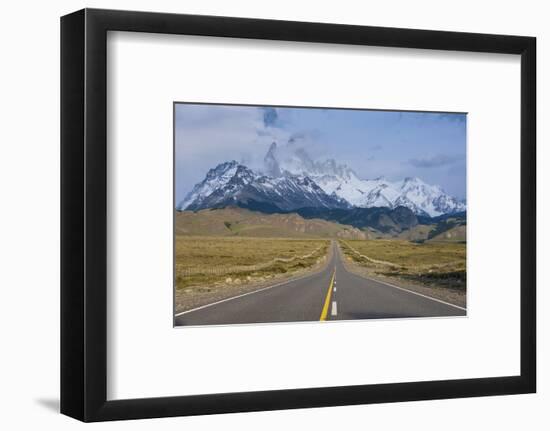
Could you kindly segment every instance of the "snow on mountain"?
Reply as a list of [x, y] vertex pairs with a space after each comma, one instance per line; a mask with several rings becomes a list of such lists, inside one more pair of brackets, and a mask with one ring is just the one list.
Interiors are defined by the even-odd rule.
[[441, 187], [427, 184], [418, 178], [406, 178], [401, 181], [390, 181], [382, 177], [374, 179], [361, 179], [351, 168], [332, 159], [321, 161], [314, 161], [303, 148], [286, 147], [281, 149], [273, 141], [264, 159], [264, 173], [258, 173], [235, 161], [225, 162], [208, 171], [205, 178], [194, 187], [176, 208], [180, 210], [195, 210], [235, 205], [271, 212], [281, 210], [285, 211], [303, 208], [357, 208], [387, 207], [393, 209], [403, 205], [418, 215], [428, 215], [432, 217], [466, 210], [466, 204], [445, 193]]
[[308, 176], [287, 174], [275, 177], [265, 175], [257, 173], [235, 161], [219, 164], [216, 168], [210, 170], [203, 181], [195, 185], [193, 189], [176, 208], [180, 210], [198, 210], [208, 208], [217, 208], [231, 205], [235, 205], [272, 212], [281, 210], [286, 211], [305, 207], [320, 208], [348, 208], [350, 205], [335, 195], [331, 196], [326, 193]]
[[412, 178], [408, 177], [403, 180], [400, 189], [401, 195], [394, 204], [406, 206], [418, 214], [422, 211], [426, 212], [431, 217], [449, 213], [465, 211], [466, 205], [450, 195], [447, 195], [441, 187], [427, 184], [418, 178]]
[[275, 177], [289, 174], [307, 176], [317, 183], [328, 195], [334, 195], [356, 207], [384, 207], [395, 208], [399, 206], [405, 206], [417, 214], [434, 216], [466, 210], [466, 204], [447, 194], [438, 186], [429, 185], [418, 178], [406, 178], [402, 181], [391, 182], [382, 177], [374, 179], [360, 179], [352, 169], [331, 159], [320, 162], [312, 159], [303, 148], [294, 149], [286, 147], [280, 150], [274, 141], [264, 159], [267, 173]]
[[215, 168], [209, 170], [205, 178], [202, 182], [196, 184], [192, 190], [179, 204], [176, 208], [182, 210], [187, 208], [192, 203], [199, 206], [203, 201], [215, 191], [225, 186], [233, 177], [237, 170], [238, 164], [236, 161], [233, 161], [220, 164]]

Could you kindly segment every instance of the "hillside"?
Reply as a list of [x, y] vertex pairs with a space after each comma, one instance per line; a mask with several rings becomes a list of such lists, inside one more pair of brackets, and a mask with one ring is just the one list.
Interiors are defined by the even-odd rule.
[[466, 231], [467, 233], [466, 225], [458, 225], [451, 228], [436, 235], [429, 239], [430, 242], [439, 242], [443, 241], [448, 242], [466, 242]]
[[285, 237], [361, 239], [369, 238], [370, 234], [352, 226], [319, 219], [305, 219], [296, 213], [282, 214], [266, 214], [236, 207], [229, 207], [221, 209], [208, 209], [195, 212], [189, 211], [175, 211], [175, 235], [212, 236], [270, 237]]
[[431, 225], [419, 224], [419, 225], [403, 231], [399, 233], [396, 237], [400, 239], [416, 242], [421, 242], [429, 238], [430, 233], [435, 227], [435, 225]]
[[337, 209], [303, 208], [295, 211], [305, 218], [317, 218], [344, 224], [353, 226], [360, 229], [364, 229], [369, 228], [383, 234], [395, 235], [399, 233], [413, 228], [418, 225], [418, 219], [414, 213], [408, 208], [402, 206], [392, 209], [384, 207]]

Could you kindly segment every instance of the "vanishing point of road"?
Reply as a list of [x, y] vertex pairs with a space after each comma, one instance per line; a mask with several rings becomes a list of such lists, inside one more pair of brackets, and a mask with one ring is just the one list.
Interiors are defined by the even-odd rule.
[[443, 301], [383, 282], [357, 275], [348, 271], [343, 263], [341, 250], [333, 240], [329, 263], [322, 270], [303, 277], [286, 281], [248, 293], [229, 298], [176, 314], [175, 319], [175, 326], [280, 322], [398, 318], [450, 316], [466, 316], [466, 309]]

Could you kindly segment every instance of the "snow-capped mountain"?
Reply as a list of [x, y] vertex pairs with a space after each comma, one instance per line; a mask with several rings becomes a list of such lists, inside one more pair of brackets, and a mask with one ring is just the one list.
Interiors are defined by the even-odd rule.
[[264, 159], [264, 172], [255, 172], [246, 166], [235, 161], [225, 162], [208, 171], [204, 180], [198, 183], [176, 208], [180, 210], [195, 210], [236, 205], [267, 212], [288, 211], [304, 208], [361, 208], [384, 207], [392, 209], [400, 207], [406, 207], [416, 214], [433, 217], [445, 214], [461, 212], [466, 210], [466, 204], [445, 193], [441, 187], [427, 184], [418, 178], [407, 177], [401, 181], [390, 181], [382, 177], [374, 179], [362, 179], [350, 168], [331, 159], [320, 161], [313, 160], [303, 148], [279, 149], [276, 143], [272, 143]]
[[336, 195], [329, 195], [306, 175], [293, 175], [289, 173], [274, 177], [255, 172], [243, 165], [235, 161], [223, 163], [210, 170], [203, 181], [195, 185], [193, 189], [176, 208], [180, 210], [198, 210], [208, 208], [217, 208], [234, 205], [271, 212], [281, 211], [288, 211], [306, 207], [317, 208], [347, 208], [351, 206]]
[[196, 184], [191, 191], [186, 196], [183, 201], [178, 204], [177, 209], [184, 210], [192, 204], [197, 207], [201, 206], [202, 202], [214, 192], [227, 184], [236, 174], [238, 163], [234, 161], [220, 164], [215, 168], [209, 170], [202, 182]]
[[360, 179], [352, 169], [331, 159], [320, 162], [312, 159], [303, 148], [291, 149], [285, 148], [281, 151], [274, 142], [270, 147], [264, 159], [266, 173], [275, 177], [283, 176], [287, 174], [309, 176], [326, 194], [336, 196], [348, 202], [353, 206], [362, 208], [379, 207], [395, 208], [399, 206], [405, 206], [418, 215], [428, 215], [432, 217], [444, 214], [465, 211], [467, 206], [455, 198], [445, 193], [441, 187], [430, 185], [417, 178], [406, 178], [401, 181], [392, 182], [382, 177], [374, 179]]
[[444, 214], [455, 213], [466, 211], [466, 204], [445, 193], [441, 187], [427, 184], [418, 178], [414, 177], [407, 177], [399, 184], [399, 190], [401, 195], [393, 204], [406, 206], [418, 214], [426, 213], [432, 217]]

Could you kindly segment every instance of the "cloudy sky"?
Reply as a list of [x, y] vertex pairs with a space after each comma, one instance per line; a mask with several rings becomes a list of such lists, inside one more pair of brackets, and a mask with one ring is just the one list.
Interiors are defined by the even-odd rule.
[[275, 141], [280, 148], [289, 145], [302, 147], [316, 160], [332, 158], [353, 168], [360, 178], [375, 178], [381, 176], [393, 181], [409, 176], [416, 176], [429, 183], [440, 185], [447, 192], [460, 199], [466, 197], [466, 114], [404, 112], [364, 110], [256, 107], [220, 105], [177, 104], [175, 114], [176, 178], [176, 202], [182, 200], [195, 184], [203, 179], [208, 170], [225, 161], [236, 160], [254, 169], [261, 169], [264, 157], [271, 143]]

